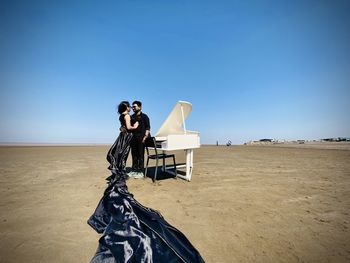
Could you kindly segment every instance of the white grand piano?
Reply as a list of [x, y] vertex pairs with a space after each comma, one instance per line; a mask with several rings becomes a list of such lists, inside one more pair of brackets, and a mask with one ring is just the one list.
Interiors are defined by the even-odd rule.
[[[157, 147], [157, 149], [164, 151], [184, 150], [186, 154], [186, 165], [177, 165], [177, 169], [185, 167], [186, 169], [186, 175], [177, 174], [178, 177], [185, 179], [189, 181], [191, 180], [193, 165], [193, 148], [200, 148], [200, 141], [199, 132], [186, 130], [185, 120], [192, 110], [192, 104], [188, 102], [184, 101], [178, 101], [177, 103], [166, 119], [161, 126], [155, 136]], [[167, 168], [163, 166], [163, 171]]]

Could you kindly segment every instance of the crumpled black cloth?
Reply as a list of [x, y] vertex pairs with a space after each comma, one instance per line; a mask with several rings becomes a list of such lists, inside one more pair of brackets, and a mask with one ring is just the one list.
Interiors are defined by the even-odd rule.
[[204, 262], [199, 253], [182, 233], [166, 221], [160, 213], [150, 208], [145, 207], [134, 199], [132, 194], [128, 192], [126, 182], [127, 176], [125, 170], [125, 165], [130, 149], [130, 141], [133, 134], [125, 132], [120, 134], [115, 142], [108, 152], [107, 159], [110, 164], [108, 168], [113, 174], [107, 178], [108, 185], [93, 215], [89, 218], [88, 223], [97, 233], [102, 233], [97, 250], [91, 261], [92, 263], [141, 262], [164, 262], [168, 263], [183, 262]]

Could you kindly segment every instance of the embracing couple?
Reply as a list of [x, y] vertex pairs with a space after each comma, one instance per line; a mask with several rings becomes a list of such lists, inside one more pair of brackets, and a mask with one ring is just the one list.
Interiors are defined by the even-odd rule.
[[[96, 252], [90, 263], [135, 262], [145, 262], [149, 263], [156, 262], [191, 263], [203, 263], [204, 261], [200, 255], [183, 233], [168, 223], [160, 213], [139, 203], [128, 190], [126, 179], [130, 176], [137, 178], [143, 177], [144, 142], [150, 134], [149, 118], [141, 110], [142, 104], [138, 100], [131, 103], [134, 113], [131, 117], [129, 113], [131, 109], [130, 105], [127, 101], [123, 101], [118, 105], [119, 120], [121, 125], [120, 134], [108, 152], [107, 159], [110, 165], [108, 169], [113, 173], [107, 179], [107, 187], [104, 191], [95, 211], [88, 220], [88, 224], [96, 231], [102, 235], [99, 239], [99, 244]], [[133, 171], [127, 175], [125, 167], [130, 148], [132, 149]]]
[[[129, 101], [122, 101], [118, 107], [118, 112], [120, 115], [119, 120], [121, 125], [120, 129], [121, 133], [129, 133], [133, 135], [130, 138], [130, 143], [132, 158], [132, 170], [128, 174], [129, 177], [138, 178], [143, 178], [144, 176], [143, 172], [144, 168], [144, 153], [145, 149], [144, 144], [145, 140], [150, 136], [150, 122], [148, 116], [142, 112], [142, 103], [139, 101], [134, 101], [131, 108]], [[134, 114], [130, 116], [129, 113], [132, 107]]]

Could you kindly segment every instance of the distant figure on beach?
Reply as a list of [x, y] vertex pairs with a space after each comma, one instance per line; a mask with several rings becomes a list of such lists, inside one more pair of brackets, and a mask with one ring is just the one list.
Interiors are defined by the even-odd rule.
[[135, 178], [140, 178], [144, 177], [143, 170], [144, 172], [144, 161], [145, 147], [144, 143], [146, 139], [150, 136], [150, 122], [149, 118], [146, 114], [142, 112], [142, 103], [139, 101], [134, 101], [132, 104], [132, 108], [134, 113], [131, 117], [132, 123], [139, 123], [138, 127], [132, 131], [133, 135], [131, 142], [132, 166], [132, 171], [128, 175]]
[[94, 230], [102, 235], [96, 252], [90, 263], [135, 262], [171, 262], [178, 263], [182, 262], [193, 263], [200, 263], [204, 261], [199, 253], [193, 246], [183, 233], [168, 223], [159, 212], [144, 206], [139, 203], [128, 190], [126, 183], [127, 175], [125, 169], [127, 157], [129, 153], [131, 141], [133, 137], [132, 131], [137, 129], [140, 125], [140, 122], [136, 120], [133, 125], [129, 114], [130, 110], [130, 104], [124, 100], [118, 105], [119, 120], [123, 128], [115, 142], [109, 150], [107, 155], [107, 159], [110, 164], [108, 168], [112, 173], [107, 179], [107, 187], [94, 212], [87, 222]]

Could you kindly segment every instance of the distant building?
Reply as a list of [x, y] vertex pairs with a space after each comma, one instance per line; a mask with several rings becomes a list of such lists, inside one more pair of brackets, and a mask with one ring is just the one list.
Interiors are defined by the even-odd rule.
[[332, 142], [339, 142], [350, 141], [350, 137], [339, 137], [335, 138], [327, 138], [321, 139], [321, 141]]
[[263, 142], [271, 142], [274, 140], [272, 139], [261, 139], [258, 141]]

